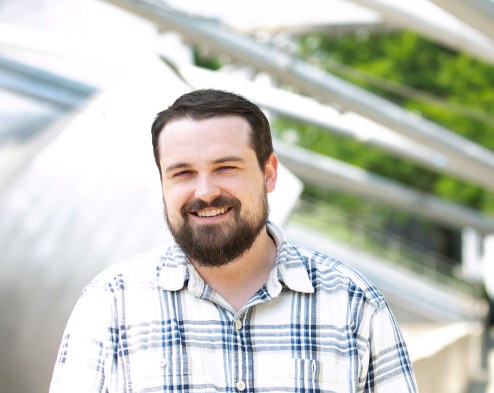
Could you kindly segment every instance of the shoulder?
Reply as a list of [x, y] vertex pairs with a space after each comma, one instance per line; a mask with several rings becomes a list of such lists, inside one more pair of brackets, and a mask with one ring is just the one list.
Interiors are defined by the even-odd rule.
[[92, 289], [113, 290], [126, 287], [130, 285], [139, 286], [155, 285], [157, 275], [163, 263], [163, 258], [166, 253], [170, 249], [171, 245], [162, 245], [143, 252], [114, 264], [105, 269], [95, 276], [93, 280], [85, 287], [84, 292]]
[[333, 291], [343, 291], [348, 293], [353, 296], [361, 296], [378, 308], [384, 305], [384, 296], [364, 274], [349, 265], [320, 252], [300, 246], [296, 246], [292, 244], [303, 260], [308, 272], [312, 279], [313, 285], [316, 287], [331, 289]]

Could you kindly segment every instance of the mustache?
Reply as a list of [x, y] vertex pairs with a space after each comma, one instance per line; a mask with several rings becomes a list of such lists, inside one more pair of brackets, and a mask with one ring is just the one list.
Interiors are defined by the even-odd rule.
[[234, 209], [240, 207], [240, 201], [235, 198], [221, 195], [208, 202], [200, 199], [195, 199], [186, 203], [186, 204], [182, 206], [181, 211], [182, 215], [185, 216], [191, 212], [196, 211], [207, 208], [212, 208], [231, 207]]

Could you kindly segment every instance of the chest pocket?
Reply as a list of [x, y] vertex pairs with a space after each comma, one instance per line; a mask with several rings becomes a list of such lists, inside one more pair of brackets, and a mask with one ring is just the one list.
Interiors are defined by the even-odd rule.
[[330, 362], [332, 361], [325, 362], [309, 359], [296, 359], [279, 356], [271, 356], [259, 357], [255, 371], [256, 386], [261, 387], [269, 387], [275, 392], [283, 392], [295, 390], [307, 392], [344, 393], [350, 393], [349, 366], [339, 361]]

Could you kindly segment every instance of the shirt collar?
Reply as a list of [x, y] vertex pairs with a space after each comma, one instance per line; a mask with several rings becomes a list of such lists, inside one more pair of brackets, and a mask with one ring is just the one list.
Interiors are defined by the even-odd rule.
[[[271, 296], [278, 295], [272, 291], [271, 285], [275, 286], [282, 282], [290, 289], [294, 291], [306, 293], [313, 293], [314, 289], [308, 274], [308, 266], [306, 266], [306, 261], [301, 255], [297, 248], [288, 240], [285, 231], [280, 227], [268, 221], [268, 231], [276, 242], [277, 248], [276, 266], [271, 273], [267, 283], [267, 289]], [[275, 292], [279, 292], [277, 288]]]
[[[277, 251], [276, 264], [269, 277], [266, 286], [268, 293], [273, 297], [278, 296], [281, 291], [283, 282], [290, 289], [294, 291], [306, 293], [313, 293], [314, 289], [310, 280], [304, 258], [300, 254], [297, 248], [287, 240], [286, 235], [283, 229], [268, 221], [267, 227], [270, 234], [276, 243], [277, 247]], [[158, 283], [160, 287], [166, 290], [174, 291], [181, 290], [184, 286], [186, 281], [189, 280], [188, 288], [196, 297], [202, 292], [205, 286], [204, 282], [177, 244], [173, 243], [168, 248], [164, 256], [161, 257], [162, 261], [161, 267], [158, 278]]]

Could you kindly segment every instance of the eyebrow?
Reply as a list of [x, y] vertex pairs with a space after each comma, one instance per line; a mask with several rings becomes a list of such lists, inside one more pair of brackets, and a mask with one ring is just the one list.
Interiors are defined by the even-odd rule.
[[212, 161], [213, 164], [219, 164], [227, 162], [236, 162], [245, 163], [245, 161], [243, 158], [236, 156], [226, 156]]
[[190, 167], [190, 164], [183, 162], [185, 163], [178, 163], [171, 165], [166, 168], [165, 173], [169, 173], [174, 171], [178, 169], [186, 168]]
[[[243, 158], [236, 156], [226, 156], [212, 161], [211, 163], [214, 164], [220, 164], [228, 162], [236, 162], [245, 163], [245, 160]], [[171, 165], [166, 168], [165, 172], [168, 173], [175, 171], [175, 170], [187, 168], [191, 167], [191, 164], [184, 162], [180, 162]]]

